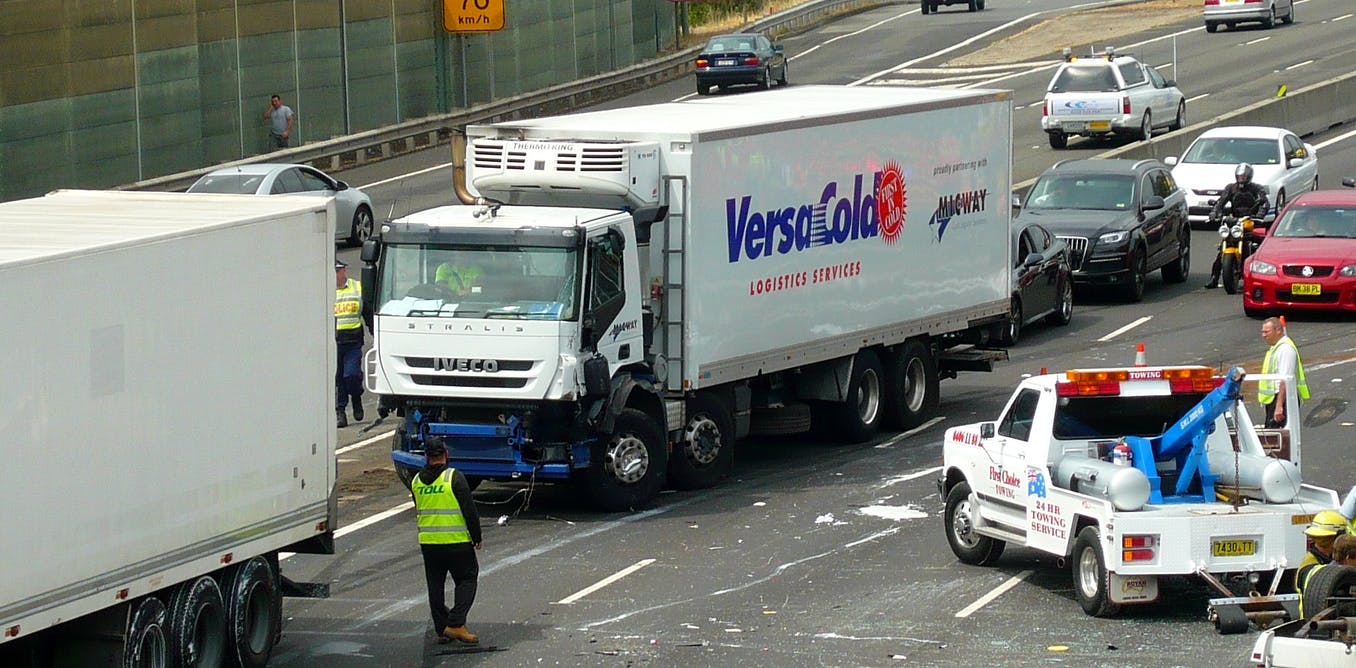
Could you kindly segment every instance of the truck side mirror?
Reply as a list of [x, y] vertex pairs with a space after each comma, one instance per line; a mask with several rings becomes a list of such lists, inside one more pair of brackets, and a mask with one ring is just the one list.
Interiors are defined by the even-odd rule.
[[375, 263], [379, 257], [379, 245], [377, 240], [370, 238], [364, 241], [360, 254], [360, 259], [365, 263]]
[[996, 428], [994, 422], [985, 422], [980, 424], [980, 435], [982, 439], [990, 439], [994, 437], [996, 433]]

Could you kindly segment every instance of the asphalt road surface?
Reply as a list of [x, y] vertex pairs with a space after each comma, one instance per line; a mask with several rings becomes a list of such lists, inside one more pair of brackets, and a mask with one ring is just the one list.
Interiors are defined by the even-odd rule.
[[[581, 504], [569, 487], [486, 484], [475, 494], [486, 524], [479, 597], [469, 626], [498, 651], [458, 655], [433, 642], [409, 502], [390, 472], [388, 435], [341, 453], [341, 535], [335, 557], [294, 556], [283, 563], [290, 578], [332, 582], [333, 599], [286, 601], [284, 635], [272, 666], [713, 666], [1058, 665], [1085, 666], [1242, 666], [1256, 635], [1218, 636], [1203, 615], [1211, 591], [1193, 580], [1164, 581], [1160, 601], [1106, 620], [1085, 617], [1074, 600], [1069, 570], [1037, 552], [1010, 548], [994, 568], [958, 564], [943, 537], [935, 479], [945, 427], [994, 417], [1022, 375], [1049, 369], [1130, 364], [1138, 341], [1145, 343], [1150, 363], [1261, 366], [1260, 321], [1244, 317], [1239, 297], [1203, 290], [1216, 236], [1203, 230], [1194, 234], [1192, 277], [1172, 286], [1152, 275], [1143, 303], [1127, 304], [1080, 293], [1069, 327], [1033, 326], [995, 374], [971, 374], [943, 383], [940, 418], [914, 433], [885, 435], [864, 446], [834, 446], [808, 438], [741, 442], [734, 476], [711, 490], [664, 494], [651, 509], [636, 514], [600, 514]], [[1350, 70], [1352, 17], [1345, 0], [1306, 0], [1295, 26], [1205, 34], [1199, 20], [1132, 35], [1118, 44], [1156, 66], [1171, 63], [1175, 35], [1178, 82], [1189, 97], [1189, 118], [1196, 122], [1272, 95], [1281, 82], [1294, 89]], [[887, 69], [936, 69], [949, 58], [1027, 26], [1034, 11], [1064, 12], [1054, 0], [1016, 4], [995, 0], [987, 11], [922, 17], [913, 4], [854, 15], [787, 41], [793, 83], [853, 83], [944, 75]], [[1347, 490], [1355, 481], [1356, 416], [1349, 408], [1356, 383], [1356, 341], [1350, 316], [1291, 316], [1290, 333], [1300, 345], [1314, 397], [1304, 408], [1305, 482]], [[416, 154], [345, 173], [342, 178], [366, 188], [383, 215], [453, 202], [444, 150]], [[1058, 159], [1089, 156], [1116, 144], [1071, 143], [1069, 151], [1051, 151], [1039, 131], [1040, 98], [1052, 70], [1029, 65], [969, 83], [1016, 90], [1016, 182], [1031, 178]], [[1321, 186], [1336, 187], [1342, 176], [1356, 176], [1356, 138], [1338, 128], [1307, 140], [1319, 147]], [[692, 81], [683, 79], [607, 105], [626, 106], [681, 98], [692, 93]], [[370, 421], [341, 431], [341, 442], [357, 445], [389, 430], [392, 419], [373, 428]], [[933, 54], [997, 28], [1001, 29], [946, 55]], [[1053, 62], [1051, 53], [1021, 58]]]

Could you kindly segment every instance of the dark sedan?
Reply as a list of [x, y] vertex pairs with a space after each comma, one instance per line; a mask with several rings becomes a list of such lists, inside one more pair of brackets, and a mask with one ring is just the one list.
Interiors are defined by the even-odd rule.
[[1018, 341], [1025, 326], [1043, 318], [1049, 325], [1069, 325], [1073, 311], [1073, 278], [1067, 245], [1039, 224], [1029, 223], [1013, 224], [1013, 288], [1010, 318], [999, 338], [1004, 345], [1013, 345]]
[[1157, 160], [1089, 159], [1061, 161], [1047, 170], [1033, 186], [1017, 221], [1023, 223], [1039, 222], [1069, 245], [1076, 284], [1117, 288], [1125, 299], [1132, 302], [1142, 300], [1147, 273], [1160, 268], [1166, 283], [1181, 283], [1187, 279], [1190, 263], [1190, 238], [1185, 195], [1173, 180], [1166, 166]]
[[696, 88], [699, 95], [709, 95], [712, 86], [726, 87], [741, 84], [752, 84], [764, 89], [770, 88], [774, 80], [778, 85], [787, 85], [787, 62], [781, 45], [774, 45], [762, 34], [742, 33], [717, 36], [710, 39], [696, 59]]

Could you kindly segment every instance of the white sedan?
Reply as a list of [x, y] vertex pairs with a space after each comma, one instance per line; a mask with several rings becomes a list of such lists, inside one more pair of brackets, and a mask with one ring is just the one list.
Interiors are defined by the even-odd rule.
[[321, 171], [307, 165], [275, 163], [258, 163], [220, 169], [204, 175], [187, 190], [191, 193], [201, 192], [268, 195], [273, 194], [301, 194], [335, 198], [336, 212], [336, 240], [342, 240], [352, 244], [360, 244], [372, 235], [374, 220], [370, 198], [363, 192], [329, 176]]
[[1163, 161], [1171, 166], [1174, 180], [1186, 191], [1189, 221], [1196, 225], [1207, 221], [1213, 205], [1225, 187], [1234, 180], [1234, 171], [1239, 163], [1249, 163], [1254, 169], [1253, 181], [1267, 189], [1270, 208], [1268, 219], [1273, 218], [1289, 200], [1304, 192], [1316, 189], [1318, 184], [1318, 166], [1316, 150], [1312, 145], [1303, 142], [1295, 133], [1280, 128], [1252, 126], [1225, 126], [1208, 130], [1193, 141], [1181, 158], [1170, 156]]

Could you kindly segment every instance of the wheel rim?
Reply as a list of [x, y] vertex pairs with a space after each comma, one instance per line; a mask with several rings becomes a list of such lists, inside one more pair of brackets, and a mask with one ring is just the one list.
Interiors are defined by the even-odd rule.
[[1180, 102], [1176, 122], [1178, 129], [1180, 129], [1185, 126], [1185, 102]]
[[691, 461], [700, 465], [707, 465], [715, 461], [722, 446], [720, 430], [715, 421], [708, 416], [703, 414], [690, 419], [684, 431], [685, 455]]
[[1190, 248], [1189, 237], [1184, 237], [1180, 242], [1179, 260], [1182, 274], [1185, 275], [1189, 272], [1190, 262]]
[[922, 360], [917, 357], [911, 357], [908, 362], [903, 372], [904, 388], [903, 395], [908, 412], [916, 414], [920, 411], [926, 398], [926, 386], [927, 380], [925, 367]]
[[371, 212], [365, 209], [358, 211], [358, 220], [355, 224], [355, 236], [359, 242], [364, 242], [370, 238], [373, 224], [373, 218]]
[[1143, 140], [1149, 140], [1152, 135], [1152, 128], [1149, 114], [1147, 112], [1143, 118], [1141, 131]]
[[958, 544], [971, 549], [975, 548], [979, 542], [979, 537], [974, 531], [974, 524], [969, 500], [965, 499], [958, 503], [953, 511], [952, 518], [952, 534]]
[[1015, 342], [1020, 334], [1020, 330], [1022, 323], [1022, 314], [1020, 302], [1014, 299], [1011, 307], [1011, 311], [1008, 323], [1008, 328], [1007, 337], [1010, 342]]
[[1085, 598], [1091, 599], [1097, 596], [1100, 586], [1099, 570], [1097, 558], [1094, 548], [1089, 546], [1084, 548], [1079, 557], [1078, 564], [1079, 568], [1078, 583], [1081, 592]]
[[1145, 274], [1146, 260], [1141, 256], [1135, 262], [1132, 280], [1134, 289], [1136, 296], [1142, 295], [1146, 279]]
[[632, 434], [621, 434], [614, 437], [604, 455], [604, 469], [621, 483], [628, 484], [637, 482], [645, 477], [649, 466], [649, 456], [643, 440]]
[[1065, 281], [1061, 301], [1061, 318], [1066, 322], [1071, 319], [1073, 306], [1073, 291], [1072, 286], [1069, 281]]
[[862, 374], [859, 380], [856, 401], [858, 417], [863, 424], [869, 425], [875, 423], [880, 407], [880, 379], [875, 370], [868, 368]]
[[157, 625], [146, 630], [139, 640], [139, 660], [135, 663], [140, 668], [164, 668], [167, 664], [165, 659], [168, 655], [168, 642], [165, 636], [165, 631], [162, 626]]

